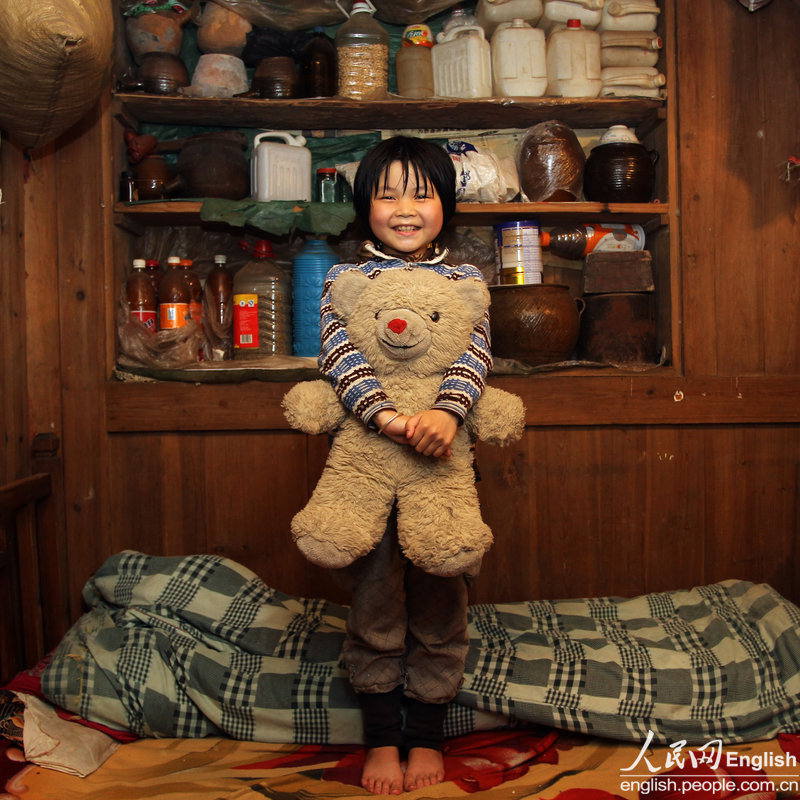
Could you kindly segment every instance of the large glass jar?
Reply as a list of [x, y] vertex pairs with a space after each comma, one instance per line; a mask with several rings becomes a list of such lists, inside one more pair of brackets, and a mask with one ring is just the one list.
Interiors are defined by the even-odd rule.
[[388, 85], [388, 32], [372, 18], [372, 13], [368, 4], [362, 0], [355, 0], [349, 20], [342, 25], [337, 32], [335, 39], [338, 61], [338, 92], [340, 96], [359, 100], [382, 99], [386, 96]]

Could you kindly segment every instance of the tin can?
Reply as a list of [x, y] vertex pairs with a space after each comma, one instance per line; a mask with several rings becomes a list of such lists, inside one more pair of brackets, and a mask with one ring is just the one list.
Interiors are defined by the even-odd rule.
[[495, 225], [496, 246], [496, 257], [499, 273], [499, 283], [520, 285], [541, 283], [543, 267], [539, 237], [539, 222], [532, 220], [522, 220], [502, 223]]

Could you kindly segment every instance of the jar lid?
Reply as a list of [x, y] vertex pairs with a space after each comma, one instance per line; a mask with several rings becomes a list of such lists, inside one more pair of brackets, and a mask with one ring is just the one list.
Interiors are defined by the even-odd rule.
[[581, 19], [569, 19], [566, 24], [567, 28], [581, 28]]
[[316, 170], [317, 174], [336, 174], [336, 167], [323, 167]]

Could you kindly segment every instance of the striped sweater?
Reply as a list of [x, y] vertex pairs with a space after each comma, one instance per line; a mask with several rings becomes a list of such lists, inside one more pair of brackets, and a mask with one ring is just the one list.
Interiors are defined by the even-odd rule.
[[[472, 265], [451, 266], [444, 263], [448, 250], [444, 250], [428, 261], [410, 263], [387, 255], [366, 244], [367, 251], [375, 258], [359, 264], [339, 264], [332, 267], [326, 275], [321, 303], [321, 352], [319, 358], [319, 369], [329, 380], [344, 406], [369, 425], [372, 418], [378, 411], [385, 409], [395, 410], [395, 405], [385, 392], [373, 370], [363, 354], [350, 342], [346, 328], [331, 304], [331, 287], [337, 276], [344, 271], [357, 269], [372, 279], [385, 270], [398, 268], [415, 269], [430, 269], [451, 279], [482, 278], [480, 271]], [[452, 412], [462, 420], [484, 389], [486, 377], [492, 365], [490, 346], [489, 313], [474, 329], [468, 349], [445, 372], [433, 407]]]

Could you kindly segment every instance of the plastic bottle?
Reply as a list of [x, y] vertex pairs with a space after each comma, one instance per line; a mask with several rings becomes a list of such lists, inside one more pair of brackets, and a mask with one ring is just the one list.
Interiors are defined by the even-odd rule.
[[316, 202], [331, 203], [343, 202], [343, 188], [335, 167], [322, 167], [317, 169], [316, 173], [315, 188], [315, 198]]
[[160, 262], [156, 259], [148, 259], [145, 263], [145, 271], [152, 283], [156, 294], [156, 298], [158, 298], [158, 291], [162, 275], [162, 271], [160, 267]]
[[268, 240], [258, 240], [252, 248], [245, 242], [241, 243], [242, 248], [252, 253], [253, 258], [235, 274], [233, 286], [233, 343], [235, 359], [250, 359], [279, 354], [286, 355], [291, 354], [290, 299], [289, 281], [284, 273], [273, 260], [273, 249]]
[[437, 42], [432, 51], [432, 60], [435, 94], [444, 97], [477, 98], [492, 96], [492, 77], [491, 50], [489, 42], [485, 40], [484, 31], [477, 23], [466, 25], [447, 25], [437, 37]]
[[417, 24], [405, 27], [400, 46], [395, 57], [395, 63], [398, 95], [416, 99], [422, 99], [432, 97], [434, 93], [434, 84], [431, 52], [433, 45], [433, 37], [430, 29], [427, 25]]
[[645, 245], [645, 234], [642, 226], [635, 224], [598, 223], [596, 224], [578, 224], [567, 227], [557, 227], [540, 234], [541, 247], [549, 249], [551, 253], [563, 258], [578, 260], [595, 251], [634, 251], [643, 250]]
[[312, 37], [302, 50], [300, 60], [304, 97], [325, 97], [335, 95], [337, 90], [337, 56], [336, 47], [332, 39], [325, 34], [322, 27], [318, 26], [314, 28]]
[[491, 45], [494, 94], [498, 96], [513, 97], [511, 96], [538, 97], [545, 93], [548, 81], [547, 72], [545, 35], [541, 29], [534, 28], [521, 19], [515, 19], [511, 22], [500, 24], [493, 35]]
[[602, 87], [600, 61], [600, 37], [597, 32], [584, 29], [579, 19], [569, 19], [566, 28], [553, 31], [548, 38], [546, 58], [547, 62], [548, 86], [547, 93], [554, 96], [571, 97], [597, 97]]
[[204, 290], [204, 317], [206, 324], [207, 337], [210, 345], [212, 360], [230, 359], [232, 355], [233, 295], [233, 276], [227, 265], [227, 257], [223, 255], [214, 255], [214, 266], [206, 278]]
[[166, 330], [184, 327], [188, 323], [190, 292], [181, 265], [181, 258], [171, 255], [167, 260], [167, 269], [159, 284], [159, 329]]
[[505, 22], [510, 22], [516, 19], [522, 19], [531, 25], [536, 25], [542, 14], [543, 8], [542, 0], [479, 0], [476, 9], [476, 21], [484, 28], [487, 38], [491, 37], [495, 31], [497, 26]]
[[337, 51], [338, 94], [344, 97], [360, 100], [385, 98], [388, 87], [388, 33], [379, 23], [374, 20], [368, 3], [363, 0], [355, 0], [349, 20], [340, 26], [336, 34], [335, 42]]
[[469, 11], [460, 6], [456, 6], [443, 24], [441, 34], [445, 34], [453, 32], [458, 28], [477, 25], [478, 23], [477, 18]]
[[155, 332], [157, 320], [157, 305], [156, 294], [151, 281], [145, 270], [145, 259], [134, 259], [132, 263], [133, 270], [126, 282], [126, 298], [129, 305], [129, 319], [139, 321], [149, 331]]
[[180, 259], [180, 266], [189, 290], [189, 314], [191, 319], [195, 321], [198, 325], [202, 325], [203, 312], [202, 299], [203, 292], [201, 282], [192, 267], [194, 262], [190, 259]]
[[320, 351], [320, 304], [325, 276], [330, 268], [339, 260], [336, 254], [322, 239], [310, 239], [298, 253], [294, 260], [292, 270], [292, 293], [293, 354], [297, 356], [317, 356]]
[[652, 31], [656, 29], [658, 15], [660, 10], [654, 0], [607, 0], [603, 9], [599, 29], [604, 30]]
[[584, 28], [595, 29], [600, 23], [605, 0], [544, 0], [544, 6], [543, 13], [538, 23], [538, 27], [544, 29], [548, 34], [554, 30], [563, 28], [570, 18], [580, 20]]

